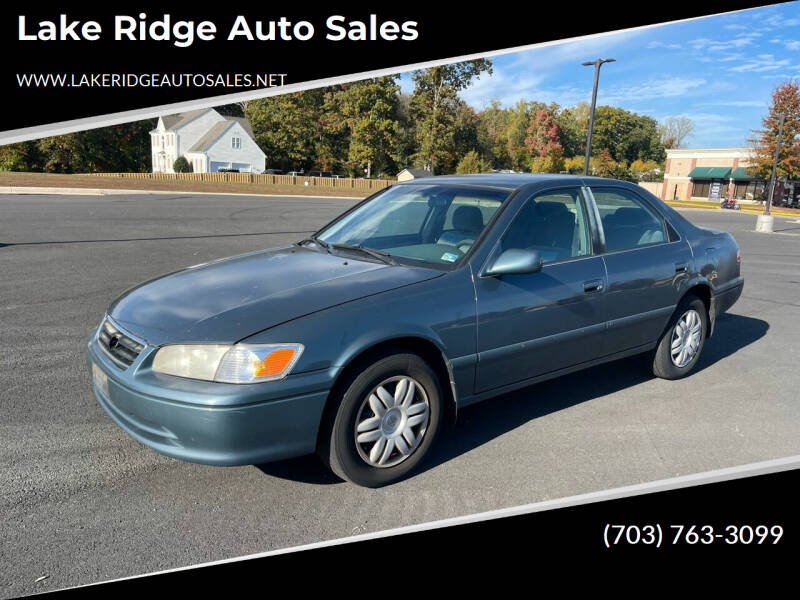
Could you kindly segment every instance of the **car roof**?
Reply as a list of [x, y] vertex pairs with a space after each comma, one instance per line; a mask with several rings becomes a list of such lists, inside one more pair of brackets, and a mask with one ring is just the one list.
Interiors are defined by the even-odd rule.
[[630, 184], [620, 180], [591, 176], [539, 173], [535, 174], [525, 173], [487, 173], [483, 174], [457, 175], [448, 175], [427, 177], [401, 182], [396, 185], [413, 185], [446, 183], [460, 185], [467, 185], [502, 188], [512, 190], [537, 183], [562, 183], [566, 185], [579, 185], [583, 184], [596, 185], [600, 183], [612, 183]]

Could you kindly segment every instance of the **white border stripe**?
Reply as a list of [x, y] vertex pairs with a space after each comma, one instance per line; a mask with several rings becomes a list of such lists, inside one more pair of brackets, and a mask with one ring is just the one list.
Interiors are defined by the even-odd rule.
[[800, 468], [800, 455], [700, 473], [573, 496], [484, 512], [470, 515], [439, 520], [426, 523], [291, 547], [170, 569], [94, 583], [65, 589], [74, 589], [115, 582], [236, 562], [352, 543], [460, 525], [581, 505], [678, 489], [787, 471]]
[[149, 108], [132, 110], [38, 126], [28, 127], [0, 132], [0, 145], [7, 144], [113, 125], [151, 118], [183, 111], [213, 107], [248, 100], [267, 97], [388, 75], [399, 74], [404, 72], [480, 58], [496, 56], [559, 44], [605, 37], [623, 33], [643, 30], [671, 24], [686, 22], [759, 9], [764, 7], [751, 8], [729, 11], [636, 27], [514, 47], [506, 49], [471, 54], [357, 73], [348, 75], [315, 80], [268, 89], [262, 89], [223, 95], [204, 99], [168, 104]]

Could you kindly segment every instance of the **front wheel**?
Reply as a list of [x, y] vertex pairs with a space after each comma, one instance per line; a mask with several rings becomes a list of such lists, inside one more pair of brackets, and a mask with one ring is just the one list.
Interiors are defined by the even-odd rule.
[[395, 482], [413, 470], [422, 459], [435, 438], [442, 418], [443, 407], [441, 390], [437, 375], [422, 358], [414, 354], [398, 353], [380, 358], [352, 377], [341, 396], [330, 399], [338, 404], [338, 408], [327, 424], [328, 430], [321, 439], [319, 454], [332, 471], [342, 478], [366, 487], [378, 487]]
[[698, 361], [703, 348], [708, 327], [708, 315], [705, 305], [702, 300], [696, 297], [690, 297], [683, 300], [674, 314], [653, 355], [652, 366], [652, 373], [658, 377], [669, 379], [677, 379], [687, 376], [692, 370]]

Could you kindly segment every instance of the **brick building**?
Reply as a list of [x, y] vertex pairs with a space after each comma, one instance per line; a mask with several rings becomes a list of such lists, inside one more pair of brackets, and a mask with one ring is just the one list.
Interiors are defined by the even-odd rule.
[[752, 149], [745, 147], [740, 148], [684, 148], [667, 150], [667, 157], [665, 167], [664, 183], [660, 190], [662, 199], [669, 200], [685, 201], [690, 199], [719, 201], [724, 198], [746, 201], [758, 200], [764, 192], [765, 182], [748, 170]]

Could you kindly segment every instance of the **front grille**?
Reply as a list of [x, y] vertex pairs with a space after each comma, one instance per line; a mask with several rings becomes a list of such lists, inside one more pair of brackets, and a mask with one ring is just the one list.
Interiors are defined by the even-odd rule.
[[107, 355], [116, 363], [125, 369], [133, 363], [144, 348], [144, 344], [112, 323], [107, 317], [103, 324], [98, 331], [98, 343]]

